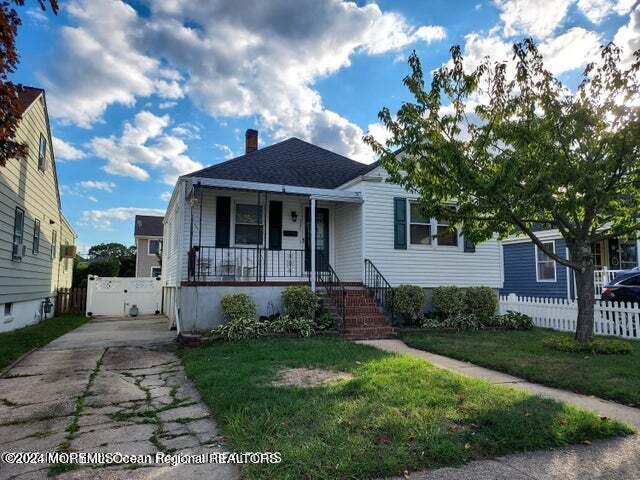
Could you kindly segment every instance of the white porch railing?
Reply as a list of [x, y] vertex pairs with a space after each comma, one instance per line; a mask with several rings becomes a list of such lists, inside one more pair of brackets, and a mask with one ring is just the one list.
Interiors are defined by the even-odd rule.
[[[564, 299], [550, 298], [520, 297], [512, 293], [508, 296], [500, 296], [500, 313], [504, 314], [509, 310], [519, 312], [530, 316], [535, 326], [562, 331], [575, 332], [577, 320], [577, 302]], [[594, 314], [594, 334], [601, 335], [615, 336], [630, 339], [640, 340], [640, 308], [637, 303], [595, 301]]]
[[608, 283], [612, 281], [616, 274], [624, 270], [611, 270], [604, 268], [603, 270], [594, 270], [594, 280], [595, 298], [600, 299], [604, 286]]

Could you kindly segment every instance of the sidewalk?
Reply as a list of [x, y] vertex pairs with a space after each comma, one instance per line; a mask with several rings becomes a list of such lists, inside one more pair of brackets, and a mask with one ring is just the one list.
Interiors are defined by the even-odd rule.
[[[460, 468], [445, 468], [413, 473], [409, 477], [414, 480], [439, 479], [453, 480], [474, 479], [560, 479], [564, 480], [581, 479], [624, 479], [635, 480], [640, 478], [640, 434], [628, 437], [602, 441], [594, 441], [592, 445], [580, 445], [546, 451], [542, 451], [471, 462]], [[640, 430], [640, 410], [598, 398], [540, 385], [506, 374], [488, 369], [466, 362], [412, 348], [399, 340], [370, 340], [356, 342], [375, 347], [388, 352], [411, 355], [425, 360], [441, 368], [466, 375], [485, 379], [495, 384], [503, 384], [522, 389], [536, 395], [575, 405], [584, 409], [593, 411], [600, 415], [628, 423]]]

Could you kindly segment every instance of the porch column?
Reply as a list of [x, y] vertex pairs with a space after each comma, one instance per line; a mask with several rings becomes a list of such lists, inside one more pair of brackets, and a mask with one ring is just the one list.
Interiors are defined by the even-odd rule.
[[316, 289], [316, 199], [311, 198], [310, 215], [310, 244], [311, 266], [311, 288], [315, 293]]

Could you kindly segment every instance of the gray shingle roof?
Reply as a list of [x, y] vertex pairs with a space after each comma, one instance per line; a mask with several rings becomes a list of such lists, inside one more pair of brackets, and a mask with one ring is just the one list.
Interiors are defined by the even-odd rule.
[[135, 219], [135, 223], [134, 236], [163, 236], [163, 216], [154, 216], [136, 215]]
[[373, 169], [378, 164], [366, 165], [294, 137], [236, 158], [206, 168], [186, 175], [188, 177], [199, 177], [295, 186], [319, 188], [335, 188]]

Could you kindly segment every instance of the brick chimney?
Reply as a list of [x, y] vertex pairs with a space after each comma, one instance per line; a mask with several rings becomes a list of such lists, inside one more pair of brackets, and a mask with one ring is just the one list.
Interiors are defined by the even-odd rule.
[[247, 129], [245, 136], [245, 154], [257, 151], [258, 147], [258, 131], [254, 129]]

